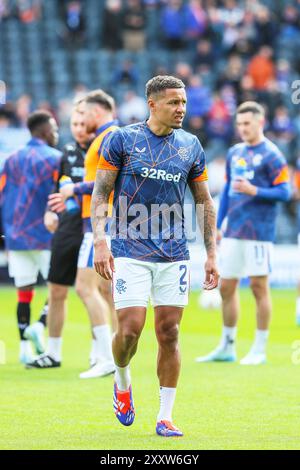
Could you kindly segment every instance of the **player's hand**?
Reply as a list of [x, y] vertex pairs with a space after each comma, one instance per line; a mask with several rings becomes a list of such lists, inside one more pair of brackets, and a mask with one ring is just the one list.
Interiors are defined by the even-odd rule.
[[235, 192], [241, 193], [252, 196], [256, 196], [257, 192], [257, 187], [251, 184], [248, 180], [244, 179], [238, 179], [234, 181], [233, 180], [232, 186]]
[[110, 250], [109, 249], [105, 240], [101, 241], [102, 242], [97, 242], [94, 246], [94, 266], [97, 273], [102, 277], [107, 280], [112, 280], [113, 273], [115, 270], [114, 259]]
[[62, 195], [64, 200], [65, 200], [73, 196], [74, 196], [74, 186], [76, 185], [69, 183], [71, 184], [67, 184], [62, 187], [61, 187], [59, 191], [61, 195]]
[[57, 230], [59, 221], [57, 214], [53, 212], [49, 211], [47, 211], [44, 216], [44, 224], [47, 229], [50, 233], [54, 233]]
[[65, 211], [66, 209], [63, 196], [59, 193], [52, 193], [54, 194], [50, 194], [48, 198], [48, 205], [53, 212], [55, 212], [60, 213]]
[[206, 275], [203, 287], [206, 290], [211, 290], [217, 287], [218, 285], [219, 279], [219, 275], [217, 267], [216, 258], [215, 256], [211, 256], [213, 257], [208, 257], [206, 262], [205, 265], [205, 271]]

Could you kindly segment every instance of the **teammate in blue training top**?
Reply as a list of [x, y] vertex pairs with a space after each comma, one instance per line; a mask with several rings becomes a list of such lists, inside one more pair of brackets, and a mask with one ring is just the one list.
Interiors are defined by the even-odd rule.
[[52, 115], [45, 111], [36, 111], [29, 116], [27, 124], [32, 136], [27, 145], [6, 160], [1, 176], [0, 185], [2, 204], [2, 216], [5, 239], [5, 247], [8, 252], [9, 275], [14, 278], [18, 293], [17, 317], [20, 335], [20, 361], [26, 364], [34, 360], [27, 339], [33, 340], [37, 354], [43, 353], [43, 345], [41, 339], [46, 320], [46, 314], [42, 315], [34, 331], [35, 335], [28, 338], [26, 331], [30, 323], [30, 306], [34, 292], [34, 286], [37, 281], [39, 271], [45, 279], [47, 279], [50, 260], [51, 235], [45, 228], [43, 219], [48, 200], [48, 196], [53, 190], [57, 177], [61, 153], [53, 147], [58, 143], [58, 126]]
[[275, 234], [276, 205], [278, 201], [287, 201], [290, 197], [290, 189], [287, 162], [276, 146], [264, 136], [265, 113], [263, 107], [255, 102], [244, 102], [237, 110], [236, 123], [238, 131], [243, 142], [234, 146], [229, 150], [227, 158], [226, 175], [227, 180], [221, 200], [217, 223], [219, 240], [222, 236], [221, 228], [225, 218], [227, 218], [227, 225], [220, 249], [220, 266], [223, 319], [224, 324], [222, 337], [219, 346], [207, 356], [197, 358], [196, 362], [223, 361], [236, 361], [235, 343], [239, 308], [237, 288], [241, 278], [249, 276], [251, 288], [256, 302], [257, 326], [255, 341], [249, 352], [240, 362], [244, 365], [258, 365], [266, 362], [266, 347], [272, 310], [268, 278], [272, 263], [272, 244]]
[[[103, 149], [99, 162], [97, 176], [92, 201], [92, 217], [95, 252], [94, 262], [97, 272], [105, 278], [113, 280], [113, 293], [118, 319], [118, 328], [113, 340], [113, 351], [116, 368], [114, 391], [114, 408], [116, 416], [124, 426], [132, 425], [135, 415], [132, 394], [129, 362], [137, 350], [138, 341], [145, 323], [148, 300], [151, 295], [155, 313], [155, 330], [158, 343], [157, 371], [160, 385], [160, 410], [157, 418], [156, 433], [162, 436], [182, 436], [182, 432], [172, 424], [172, 414], [180, 368], [180, 356], [178, 342], [178, 331], [184, 307], [188, 302], [189, 280], [189, 255], [184, 234], [183, 204], [186, 187], [190, 186], [195, 202], [204, 208], [204, 239], [207, 253], [205, 289], [212, 289], [217, 286], [215, 209], [208, 189], [204, 152], [197, 138], [181, 129], [186, 110], [186, 96], [183, 81], [169, 76], [156, 76], [146, 84], [146, 92], [150, 114], [148, 121], [128, 126], [115, 131]], [[114, 215], [111, 229], [112, 251], [108, 248], [105, 238], [105, 226], [109, 196], [114, 188]]]

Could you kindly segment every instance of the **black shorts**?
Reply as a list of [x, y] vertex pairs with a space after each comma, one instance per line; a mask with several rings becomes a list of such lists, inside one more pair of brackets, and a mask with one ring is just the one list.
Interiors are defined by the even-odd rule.
[[75, 282], [77, 270], [77, 264], [80, 246], [83, 238], [82, 234], [67, 233], [58, 231], [54, 235], [52, 242], [50, 266], [48, 281], [52, 283], [68, 286], [72, 286]]

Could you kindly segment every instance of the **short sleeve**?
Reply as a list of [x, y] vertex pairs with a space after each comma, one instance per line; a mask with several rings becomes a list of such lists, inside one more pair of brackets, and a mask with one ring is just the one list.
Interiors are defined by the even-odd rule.
[[208, 180], [208, 177], [206, 165], [206, 160], [204, 151], [198, 139], [196, 137], [193, 151], [194, 155], [194, 161], [189, 173], [188, 177], [189, 181], [199, 182]]
[[122, 135], [121, 131], [118, 129], [110, 134], [108, 138], [106, 139], [102, 147], [99, 160], [97, 169], [108, 170], [115, 170], [117, 171], [121, 169], [122, 165], [123, 146]]
[[289, 175], [288, 167], [287, 163], [285, 159], [282, 155], [278, 153], [279, 154], [274, 154], [270, 159], [270, 164], [269, 162], [271, 181], [272, 186], [276, 186], [285, 183], [289, 183], [290, 180]]

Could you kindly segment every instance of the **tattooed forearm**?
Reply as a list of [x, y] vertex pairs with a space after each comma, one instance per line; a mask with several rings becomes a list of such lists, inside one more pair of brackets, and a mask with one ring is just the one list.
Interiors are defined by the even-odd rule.
[[108, 214], [108, 207], [109, 197], [114, 188], [115, 182], [119, 171], [105, 170], [99, 170], [97, 173], [95, 184], [92, 196], [91, 207], [91, 218], [93, 230], [95, 244], [100, 241], [105, 240], [105, 229], [106, 221]]
[[213, 201], [209, 192], [208, 186], [206, 182], [192, 182], [189, 184], [196, 206], [196, 212], [197, 216], [198, 224], [203, 235], [204, 242], [206, 250], [208, 255], [215, 255], [216, 251], [216, 213]]

